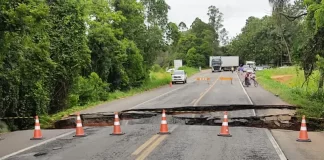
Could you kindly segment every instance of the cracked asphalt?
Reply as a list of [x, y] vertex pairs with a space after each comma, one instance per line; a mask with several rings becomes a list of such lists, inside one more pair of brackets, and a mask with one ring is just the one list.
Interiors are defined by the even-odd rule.
[[[220, 132], [220, 126], [186, 125], [173, 119], [169, 114], [167, 118], [170, 135], [158, 135], [162, 115], [158, 115], [150, 118], [137, 119], [121, 121], [121, 128], [125, 135], [117, 136], [108, 135], [112, 133], [113, 127], [94, 127], [86, 128], [85, 131], [88, 136], [80, 138], [74, 138], [72, 134], [66, 136], [20, 153], [9, 158], [11, 160], [102, 160], [139, 160], [143, 159], [162, 160], [168, 159], [191, 160], [201, 159], [212, 160], [221, 160], [225, 159], [238, 160], [249, 160], [253, 159], [260, 160], [278, 160], [283, 158], [278, 155], [278, 148], [274, 143], [271, 135], [268, 130], [263, 128], [233, 127], [229, 126], [230, 133], [233, 137], [221, 137], [216, 135]], [[197, 74], [189, 79], [187, 84], [177, 84], [172, 87], [167, 86], [138, 95], [104, 104], [82, 112], [85, 113], [110, 112], [128, 109], [155, 108], [168, 108], [186, 106], [225, 105], [236, 104], [247, 105], [256, 102], [265, 104], [269, 101], [276, 101], [276, 105], [280, 103], [277, 97], [261, 97], [257, 94], [257, 90], [263, 90], [260, 87], [251, 91], [251, 95], [242, 87], [238, 74], [229, 72], [213, 73], [209, 70]], [[231, 111], [228, 116], [256, 116], [255, 110]], [[196, 81], [196, 77], [207, 77], [211, 78], [210, 82], [204, 81]], [[229, 77], [233, 78], [233, 82], [220, 80], [219, 77]], [[222, 113], [214, 116], [223, 117]]]

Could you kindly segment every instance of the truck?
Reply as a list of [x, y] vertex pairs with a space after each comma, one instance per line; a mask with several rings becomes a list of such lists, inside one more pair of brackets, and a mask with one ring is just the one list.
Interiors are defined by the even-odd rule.
[[251, 68], [255, 69], [256, 68], [256, 64], [255, 61], [246, 61], [246, 64], [244, 65], [247, 65]]
[[210, 56], [210, 60], [209, 64], [210, 68], [211, 66], [212, 72], [217, 71], [221, 71], [221, 63], [222, 65], [221, 57], [219, 56]]
[[210, 67], [212, 68], [212, 72], [217, 71], [230, 71], [233, 66], [235, 70], [239, 65], [239, 56], [210, 56]]

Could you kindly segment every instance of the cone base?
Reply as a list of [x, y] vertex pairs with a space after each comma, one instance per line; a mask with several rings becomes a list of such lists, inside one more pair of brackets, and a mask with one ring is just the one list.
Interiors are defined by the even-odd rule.
[[232, 135], [228, 134], [223, 134], [219, 133], [221, 134], [217, 134], [217, 136], [230, 137], [232, 137]]
[[298, 139], [295, 141], [302, 142], [311, 142], [311, 140], [309, 139]]
[[172, 134], [169, 132], [160, 132], [156, 134], [162, 134], [160, 135], [167, 134]]
[[72, 137], [86, 137], [88, 135], [85, 134], [83, 135], [75, 135]]
[[112, 133], [109, 135], [124, 135], [126, 133]]
[[40, 138], [30, 138], [30, 140], [43, 140], [45, 138], [42, 137]]

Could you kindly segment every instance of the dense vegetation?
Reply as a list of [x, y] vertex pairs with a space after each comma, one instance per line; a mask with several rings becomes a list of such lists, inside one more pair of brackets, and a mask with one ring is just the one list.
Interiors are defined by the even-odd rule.
[[[303, 83], [287, 88], [285, 94], [294, 94], [308, 100], [301, 103], [302, 106], [313, 105], [316, 109], [310, 111], [320, 113], [313, 116], [323, 117], [324, 45], [324, 3], [320, 0], [296, 0], [293, 4], [286, 0], [268, 0], [273, 8], [272, 15], [261, 18], [252, 17], [248, 18], [241, 34], [229, 41], [226, 29], [222, 26], [223, 14], [214, 5], [205, 10], [209, 18], [207, 23], [197, 17], [189, 27], [183, 22], [178, 24], [168, 21], [168, 11], [172, 8], [163, 0], [1, 0], [0, 6], [0, 117], [19, 117], [39, 115], [53, 115], [57, 118], [62, 117], [66, 112], [84, 109], [98, 102], [135, 94], [139, 91], [150, 89], [168, 83], [170, 79], [170, 75], [164, 71], [166, 67], [172, 67], [174, 59], [182, 59], [186, 69], [191, 75], [198, 70], [189, 67], [207, 67], [209, 56], [214, 55], [239, 55], [241, 62], [248, 60], [254, 60], [259, 64], [271, 64], [275, 66], [288, 65], [298, 66], [295, 73], [301, 73], [303, 77]], [[20, 119], [5, 121], [13, 129], [24, 129], [30, 121]], [[263, 84], [271, 88], [281, 88], [278, 83], [270, 81], [270, 72], [263, 73]], [[309, 89], [309, 84], [317, 84], [313, 89]], [[2, 121], [0, 126], [6, 125]]]
[[[198, 18], [194, 21], [191, 27], [187, 27], [184, 23], [177, 24], [168, 21], [168, 11], [171, 7], [163, 0], [47, 0], [1, 0], [0, 6], [0, 117], [21, 117], [39, 115], [43, 115], [43, 119], [49, 115], [63, 116], [64, 111], [73, 111], [83, 109], [96, 102], [109, 100], [119, 96], [131, 95], [140, 90], [146, 90], [170, 82], [170, 75], [164, 72], [165, 67], [171, 67], [172, 63], [175, 58], [183, 59], [185, 65], [193, 67], [207, 66], [207, 60], [209, 55], [217, 53], [220, 49], [218, 39], [226, 40], [226, 30], [221, 26], [222, 15], [216, 7], [212, 6], [208, 10], [209, 23], [205, 23]], [[23, 119], [5, 121], [13, 129], [24, 129], [30, 121]], [[192, 74], [198, 69], [186, 68]]]
[[262, 18], [251, 17], [247, 19], [245, 27], [242, 29], [242, 33], [233, 39], [227, 48], [230, 53], [235, 55], [239, 55], [242, 61], [249, 60], [255, 60], [257, 64], [269, 64], [274, 66], [291, 65], [297, 65], [289, 73], [285, 72], [287, 74], [292, 74], [300, 81], [294, 85], [283, 85], [271, 80], [271, 76], [280, 74], [281, 70], [273, 70], [261, 72], [259, 75], [265, 87], [277, 93], [282, 93], [290, 103], [296, 104], [304, 107], [303, 113], [313, 116], [320, 117], [324, 117], [324, 94], [323, 90], [324, 76], [324, 4], [322, 0], [295, 0], [293, 3], [288, 0], [268, 0], [272, 6], [273, 11], [271, 16], [266, 16]]

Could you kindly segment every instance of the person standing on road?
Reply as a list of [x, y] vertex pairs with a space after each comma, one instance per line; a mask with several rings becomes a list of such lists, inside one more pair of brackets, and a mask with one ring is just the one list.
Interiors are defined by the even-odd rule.
[[231, 69], [232, 73], [234, 72], [234, 68], [233, 65]]
[[246, 72], [245, 77], [245, 85], [248, 86], [250, 85], [250, 81], [249, 80], [250, 76], [250, 72]]

